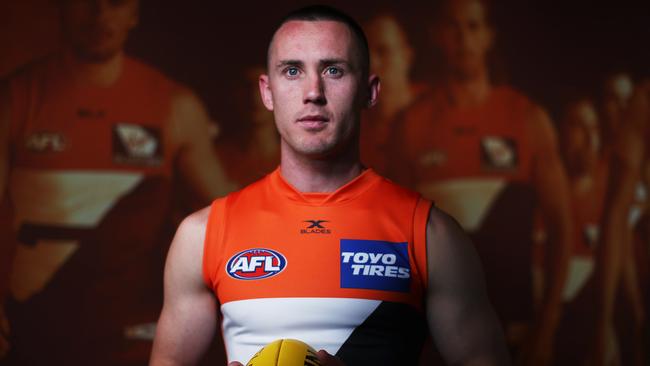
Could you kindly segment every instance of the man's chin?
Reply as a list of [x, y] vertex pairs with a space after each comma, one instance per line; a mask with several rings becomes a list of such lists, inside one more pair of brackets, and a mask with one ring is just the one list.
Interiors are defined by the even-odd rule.
[[77, 49], [75, 53], [79, 60], [89, 63], [96, 63], [98, 64], [106, 62], [112, 59], [118, 55], [122, 50], [113, 48], [110, 49], [106, 48], [101, 48], [91, 49], [87, 48], [85, 49]]
[[293, 146], [292, 150], [299, 155], [305, 157], [312, 159], [322, 159], [327, 157], [333, 153], [334, 147], [324, 143], [316, 144], [304, 144], [297, 144], [297, 146]]

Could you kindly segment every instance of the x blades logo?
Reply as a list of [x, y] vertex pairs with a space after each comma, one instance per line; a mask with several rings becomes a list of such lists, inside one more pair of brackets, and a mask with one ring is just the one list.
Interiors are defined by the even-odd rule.
[[300, 234], [331, 234], [331, 229], [325, 227], [323, 224], [329, 222], [328, 220], [304, 220], [305, 223], [308, 223], [307, 227], [300, 230]]

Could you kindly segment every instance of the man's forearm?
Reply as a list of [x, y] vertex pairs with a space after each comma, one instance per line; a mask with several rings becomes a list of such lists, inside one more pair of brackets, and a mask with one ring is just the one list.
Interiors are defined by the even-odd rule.
[[536, 326], [538, 327], [538, 334], [542, 335], [551, 336], [555, 332], [561, 316], [562, 310], [562, 297], [568, 275], [568, 269], [571, 252], [571, 246], [572, 234], [568, 226], [568, 222], [555, 222], [551, 227], [549, 246], [550, 251], [546, 261], [546, 272], [547, 284]]
[[628, 227], [627, 221], [630, 204], [632, 200], [634, 187], [637, 179], [631, 166], [625, 166], [625, 162], [614, 160], [607, 201], [605, 207], [606, 215], [603, 222], [603, 234], [600, 246], [598, 250], [597, 277], [599, 288], [597, 303], [598, 314], [597, 323], [598, 329], [604, 330], [612, 316], [615, 296], [617, 291], [621, 273], [621, 265], [624, 255], [624, 248]]

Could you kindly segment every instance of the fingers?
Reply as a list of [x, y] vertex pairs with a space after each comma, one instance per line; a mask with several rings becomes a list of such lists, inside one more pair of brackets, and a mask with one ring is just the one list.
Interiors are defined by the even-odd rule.
[[343, 362], [336, 357], [329, 354], [327, 351], [323, 350], [319, 350], [317, 353], [318, 359], [322, 366], [345, 366]]

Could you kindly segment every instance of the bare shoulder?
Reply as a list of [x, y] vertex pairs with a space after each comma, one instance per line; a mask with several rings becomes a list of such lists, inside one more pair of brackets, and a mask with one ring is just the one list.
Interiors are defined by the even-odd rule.
[[431, 297], [443, 294], [457, 294], [462, 297], [474, 297], [483, 293], [483, 278], [480, 261], [471, 240], [454, 218], [436, 207], [432, 207], [427, 226], [427, 258], [429, 283], [428, 292]]
[[219, 131], [217, 124], [211, 121], [206, 108], [200, 97], [191, 89], [185, 86], [179, 85], [172, 94], [169, 120], [172, 137], [172, 141], [177, 144], [181, 145], [192, 142], [198, 139], [208, 141], [216, 137]]
[[208, 221], [210, 213], [211, 206], [208, 206], [193, 213], [186, 217], [180, 224], [177, 232], [177, 236], [187, 237], [191, 239], [200, 236], [204, 236]]
[[528, 139], [535, 155], [540, 154], [543, 156], [556, 151], [558, 146], [557, 135], [555, 128], [548, 112], [542, 106], [532, 103], [526, 115], [526, 122], [528, 137]]
[[429, 216], [427, 226], [427, 230], [438, 235], [446, 235], [453, 234], [454, 231], [462, 230], [456, 220], [452, 216], [438, 208], [434, 205], [429, 212]]
[[179, 226], [169, 251], [165, 268], [165, 279], [166, 293], [170, 294], [185, 293], [188, 291], [203, 291], [205, 287], [202, 274], [203, 252], [206, 228], [209, 216], [210, 208], [206, 207], [190, 215], [183, 220]]
[[181, 223], [178, 228], [170, 249], [169, 258], [184, 262], [201, 263], [206, 230], [207, 225], [210, 212], [210, 207], [206, 207], [187, 216]]
[[473, 249], [468, 236], [458, 222], [452, 216], [436, 207], [433, 206], [430, 211], [427, 226], [427, 241], [428, 255], [436, 258], [437, 261], [446, 259], [435, 254], [439, 254], [446, 253], [453, 257], [457, 255], [466, 255], [462, 253]]
[[172, 94], [172, 106], [177, 109], [192, 109], [200, 107], [202, 108], [203, 104], [201, 100], [197, 94], [190, 88], [184, 85], [179, 84], [174, 90]]

